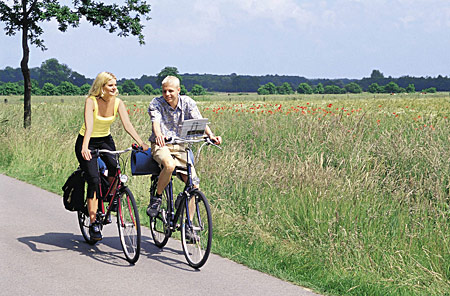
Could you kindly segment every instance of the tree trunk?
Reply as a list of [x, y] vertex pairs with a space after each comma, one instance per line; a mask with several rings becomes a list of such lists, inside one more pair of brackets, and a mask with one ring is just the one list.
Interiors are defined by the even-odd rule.
[[23, 16], [22, 23], [22, 43], [23, 57], [21, 61], [21, 68], [24, 79], [24, 128], [27, 128], [31, 126], [31, 84], [30, 71], [28, 67], [29, 55], [28, 36], [28, 17], [27, 13], [26, 6], [27, 1], [23, 0], [22, 1]]

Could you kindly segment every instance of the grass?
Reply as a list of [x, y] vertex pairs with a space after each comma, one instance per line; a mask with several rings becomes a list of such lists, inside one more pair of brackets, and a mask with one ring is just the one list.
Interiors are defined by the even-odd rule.
[[[450, 289], [450, 228], [449, 177], [450, 105], [448, 93], [428, 95], [310, 95], [270, 96], [217, 94], [196, 98], [203, 115], [210, 119], [212, 129], [224, 139], [224, 150], [206, 149], [196, 166], [201, 179], [201, 187], [211, 203], [214, 221], [213, 251], [243, 264], [322, 293], [334, 295], [445, 295]], [[13, 176], [60, 194], [62, 184], [77, 164], [74, 152], [74, 142], [82, 121], [83, 97], [73, 97], [33, 97], [32, 128], [26, 131], [22, 129], [23, 107], [18, 97], [11, 97], [0, 109], [0, 172]], [[151, 127], [146, 111], [149, 101], [147, 97], [124, 97], [131, 119], [141, 136], [149, 135]], [[149, 177], [130, 177], [129, 186], [143, 209], [148, 202]], [[112, 130], [118, 149], [130, 146], [131, 139], [116, 122]]]

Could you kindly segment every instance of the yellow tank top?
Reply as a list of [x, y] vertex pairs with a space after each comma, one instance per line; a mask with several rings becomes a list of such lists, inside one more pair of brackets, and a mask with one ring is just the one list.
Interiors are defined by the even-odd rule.
[[[94, 105], [94, 114], [93, 131], [91, 137], [95, 138], [98, 137], [104, 137], [110, 135], [110, 127], [111, 125], [114, 121], [116, 117], [120, 100], [119, 98], [115, 98], [114, 113], [114, 115], [109, 117], [103, 117], [98, 115], [98, 106], [97, 99], [94, 97], [90, 97], [93, 99]], [[80, 135], [84, 136], [86, 130], [85, 123], [83, 123], [83, 125], [80, 130]]]

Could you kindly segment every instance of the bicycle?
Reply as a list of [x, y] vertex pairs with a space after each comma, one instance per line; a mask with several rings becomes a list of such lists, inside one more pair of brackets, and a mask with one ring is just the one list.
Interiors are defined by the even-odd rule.
[[[99, 188], [100, 195], [98, 198], [99, 204], [97, 214], [97, 219], [100, 223], [102, 229], [104, 225], [111, 223], [111, 213], [116, 212], [117, 221], [119, 236], [122, 248], [127, 261], [133, 264], [138, 260], [140, 253], [141, 229], [137, 205], [133, 195], [130, 189], [125, 184], [128, 180], [127, 176], [121, 173], [120, 160], [125, 168], [125, 161], [120, 158], [121, 155], [132, 150], [132, 148], [128, 148], [120, 151], [112, 151], [104, 149], [99, 150], [97, 149], [93, 151], [93, 155], [100, 155], [104, 153], [108, 153], [114, 155], [117, 163], [117, 169], [113, 181], [109, 185], [108, 177], [99, 169], [105, 164], [98, 156], [98, 163], [100, 179]], [[97, 240], [90, 239], [89, 230], [90, 219], [87, 206], [87, 201], [85, 201], [84, 208], [78, 212], [78, 220], [82, 235], [88, 244], [93, 245], [97, 243]], [[109, 203], [105, 211], [105, 201]]]
[[[156, 246], [162, 248], [166, 245], [173, 232], [177, 231], [181, 231], [181, 241], [184, 254], [189, 265], [197, 269], [203, 266], [206, 262], [210, 254], [212, 239], [212, 217], [210, 207], [206, 197], [199, 189], [194, 187], [191, 172], [191, 159], [194, 160], [191, 145], [198, 142], [204, 142], [199, 149], [197, 156], [197, 160], [204, 145], [212, 145], [221, 149], [208, 138], [198, 139], [193, 139], [171, 138], [165, 143], [174, 144], [187, 143], [186, 149], [187, 157], [187, 168], [176, 167], [172, 176], [181, 171], [187, 172], [187, 181], [185, 187], [177, 196], [175, 203], [173, 197], [173, 181], [172, 177], [164, 191], [162, 201], [158, 215], [154, 218], [150, 217], [150, 228], [152, 237]], [[150, 195], [156, 195], [156, 188], [160, 171], [158, 166], [158, 169], [152, 173], [150, 191]], [[191, 239], [186, 237], [186, 231], [191, 233]]]

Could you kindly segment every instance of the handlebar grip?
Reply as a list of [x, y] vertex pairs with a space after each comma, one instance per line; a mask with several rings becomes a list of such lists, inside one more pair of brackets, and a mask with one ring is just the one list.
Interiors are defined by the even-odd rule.
[[132, 149], [134, 150], [138, 150], [141, 151], [144, 149], [142, 147], [135, 143], [132, 144]]

